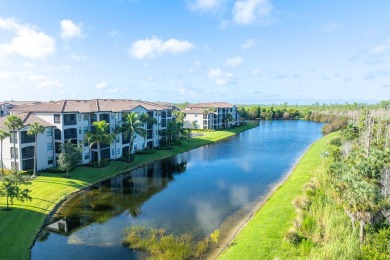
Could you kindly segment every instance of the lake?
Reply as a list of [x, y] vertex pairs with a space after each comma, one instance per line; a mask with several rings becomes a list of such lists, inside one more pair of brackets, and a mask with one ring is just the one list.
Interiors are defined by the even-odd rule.
[[258, 126], [218, 143], [198, 148], [176, 156], [149, 164], [124, 174], [114, 177], [77, 194], [65, 202], [55, 216], [52, 223], [47, 226], [32, 248], [31, 255], [32, 259], [144, 259], [146, 254], [122, 246], [122, 234], [124, 227], [135, 226], [162, 227], [175, 234], [190, 233], [201, 239], [222, 226], [229, 226], [229, 219], [238, 212], [250, 213], [262, 198], [268, 194], [274, 185], [282, 180], [310, 145], [322, 136], [321, 131], [323, 124], [308, 121], [294, 120], [278, 120], [276, 121], [260, 121]]

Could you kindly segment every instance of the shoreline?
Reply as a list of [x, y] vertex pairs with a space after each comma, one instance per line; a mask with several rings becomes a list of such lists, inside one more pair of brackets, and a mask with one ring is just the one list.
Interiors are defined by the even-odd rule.
[[[266, 195], [262, 196], [257, 200], [242, 207], [244, 208], [249, 205], [254, 204], [254, 209], [246, 214], [246, 216], [239, 220], [232, 226], [234, 227], [226, 231], [226, 234], [224, 234], [224, 238], [219, 241], [217, 246], [212, 246], [206, 254], [206, 259], [216, 259], [228, 248], [238, 235], [247, 225], [254, 217], [265, 205], [271, 198], [285, 183], [291, 176], [303, 158], [314, 145], [321, 140], [325, 136], [322, 136], [310, 145], [304, 152], [297, 160], [284, 177], [279, 181], [275, 183], [270, 185], [271, 187], [269, 191]], [[230, 220], [228, 219], [235, 216], [231, 216], [221, 224], [221, 229], [225, 222]], [[243, 208], [238, 211], [244, 210]]]
[[[57, 202], [55, 202], [55, 206], [46, 214], [41, 224], [40, 224], [32, 242], [28, 248], [29, 252], [29, 259], [31, 259], [31, 251], [44, 228], [48, 224], [50, 220], [66, 200], [67, 200], [78, 193], [93, 186], [100, 182], [124, 173], [130, 171], [131, 171], [158, 160], [162, 160], [195, 149], [208, 145], [213, 144], [224, 141], [236, 135], [246, 131], [254, 128], [258, 126], [257, 124], [252, 124], [250, 123], [239, 127], [243, 128], [243, 130], [235, 132], [230, 132], [233, 133], [215, 140], [207, 138], [207, 134], [197, 137], [190, 139], [193, 140], [200, 140], [204, 142], [200, 144], [195, 144], [188, 149], [184, 149], [170, 150], [169, 154], [141, 163], [137, 163], [132, 166], [126, 163], [126, 168], [122, 169], [116, 169], [119, 171], [102, 178], [100, 178], [96, 181], [87, 184], [83, 187], [79, 188], [72, 192], [67, 194], [61, 199]], [[216, 133], [221, 132], [219, 131], [209, 132], [212, 133]], [[232, 130], [230, 129], [222, 129], [221, 131], [228, 130]], [[179, 146], [175, 148], [181, 148]], [[68, 178], [71, 180], [73, 178]], [[202, 137], [206, 137], [205, 139]]]

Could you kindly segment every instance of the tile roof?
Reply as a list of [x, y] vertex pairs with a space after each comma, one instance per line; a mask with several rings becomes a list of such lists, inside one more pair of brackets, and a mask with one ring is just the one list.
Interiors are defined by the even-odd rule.
[[58, 113], [77, 112], [81, 113], [102, 112], [110, 111], [111, 112], [129, 111], [139, 106], [143, 107], [147, 110], [159, 110], [170, 109], [174, 108], [170, 105], [161, 103], [157, 103], [144, 101], [128, 100], [124, 99], [93, 99], [91, 100], [65, 100], [50, 102], [43, 102], [39, 104], [29, 106], [17, 107], [12, 111], [27, 112], [41, 112]]
[[235, 105], [225, 102], [210, 102], [206, 103], [189, 104], [186, 108], [231, 108]]
[[188, 109], [182, 110], [182, 111], [187, 114], [203, 114], [203, 113], [205, 109], [201, 108], [195, 108], [197, 107], [193, 108], [186, 110]]
[[[33, 123], [38, 123], [44, 126], [45, 127], [53, 127], [53, 125], [32, 114], [28, 112], [24, 112], [20, 113], [14, 114], [15, 115], [22, 119], [22, 121], [25, 126], [30, 125]], [[0, 117], [0, 128], [5, 129], [7, 128], [4, 123], [5, 122], [7, 117]]]

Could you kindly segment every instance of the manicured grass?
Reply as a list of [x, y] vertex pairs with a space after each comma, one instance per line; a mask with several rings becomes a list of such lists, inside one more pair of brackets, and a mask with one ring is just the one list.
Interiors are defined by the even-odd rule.
[[92, 184], [156, 160], [172, 156], [201, 146], [213, 143], [254, 127], [254, 123], [236, 128], [221, 131], [209, 132], [202, 132], [203, 136], [198, 136], [193, 138], [188, 141], [184, 140], [181, 146], [175, 146], [173, 150], [158, 150], [155, 154], [145, 155], [137, 155], [134, 162], [130, 164], [118, 161], [111, 161], [108, 167], [100, 168], [80, 167], [70, 173], [71, 178], [64, 178], [62, 174], [55, 174], [45, 173], [33, 180], [29, 188], [33, 191], [29, 194], [33, 197], [33, 201], [22, 203], [16, 200], [11, 211], [2, 211], [5, 207], [5, 198], [0, 198], [0, 259], [29, 259], [32, 245], [35, 238], [43, 224], [47, 215], [54, 209], [57, 204], [63, 200], [69, 195]]
[[235, 238], [229, 246], [217, 259], [276, 259], [282, 255], [282, 248], [284, 241], [284, 237], [289, 228], [291, 228], [295, 214], [295, 210], [292, 202], [297, 196], [302, 194], [302, 190], [304, 186], [315, 174], [324, 170], [323, 160], [319, 156], [325, 150], [326, 142], [332, 138], [335, 134], [331, 134], [324, 137], [312, 145], [296, 166], [290, 176], [283, 184], [280, 188], [276, 190], [265, 204], [260, 209]]

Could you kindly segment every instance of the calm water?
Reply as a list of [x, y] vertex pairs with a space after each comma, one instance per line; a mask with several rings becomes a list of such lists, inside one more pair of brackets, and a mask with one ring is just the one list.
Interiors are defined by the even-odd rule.
[[32, 259], [143, 259], [146, 255], [121, 246], [123, 228], [134, 225], [143, 225], [153, 227], [163, 227], [175, 233], [191, 233], [200, 238], [206, 236], [217, 228], [230, 216], [245, 206], [258, 200], [268, 193], [272, 184], [281, 180], [312, 142], [321, 137], [322, 124], [304, 121], [262, 121], [258, 127], [242, 133], [218, 144], [206, 146], [154, 163], [108, 180], [76, 196], [65, 203], [56, 217], [37, 241], [32, 249]]

